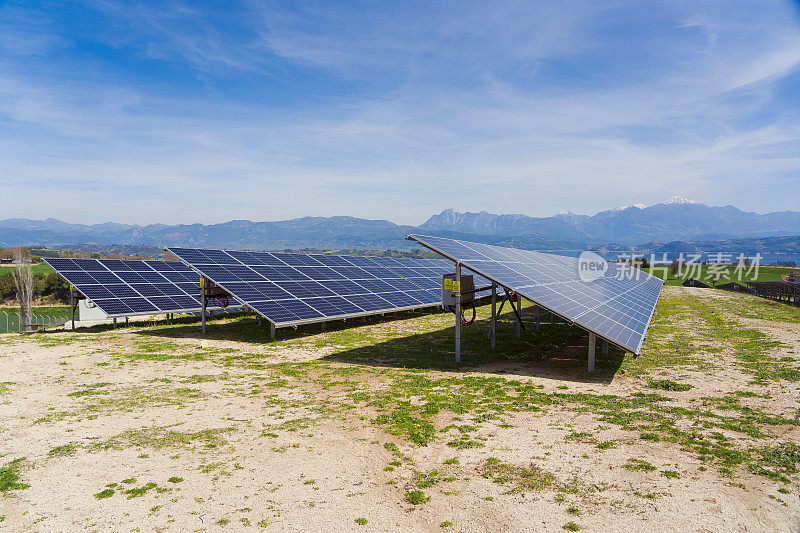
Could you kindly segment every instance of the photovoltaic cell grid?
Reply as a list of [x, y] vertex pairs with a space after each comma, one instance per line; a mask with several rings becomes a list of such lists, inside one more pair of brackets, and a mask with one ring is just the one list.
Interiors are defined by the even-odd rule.
[[399, 258], [211, 250], [206, 249], [171, 248], [169, 250], [210, 280], [246, 304], [276, 325], [283, 326], [322, 321], [330, 319], [433, 306], [441, 303], [441, 276], [452, 271], [452, 266], [446, 261]]
[[520, 294], [527, 299], [579, 325], [616, 345], [638, 354], [654, 311], [663, 284], [662, 280], [638, 270], [627, 269], [622, 265], [611, 263], [603, 277], [589, 282], [580, 280], [577, 258], [455, 240], [437, 237], [409, 235], [409, 238]]
[[201, 309], [199, 294], [199, 276], [186, 265], [178, 261], [134, 260], [45, 258], [44, 261], [105, 313], [112, 317], [132, 316], [140, 314], [183, 312], [196, 311]]

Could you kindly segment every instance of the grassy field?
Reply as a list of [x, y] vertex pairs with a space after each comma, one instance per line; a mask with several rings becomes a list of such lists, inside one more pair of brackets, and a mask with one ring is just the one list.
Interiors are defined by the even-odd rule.
[[[32, 272], [34, 275], [39, 273], [47, 275], [55, 271], [51, 267], [44, 263], [40, 263], [38, 264], [32, 265]], [[7, 274], [11, 275], [14, 269], [16, 268], [15, 265], [0, 265], [0, 275]]]
[[463, 330], [463, 364], [453, 363], [453, 315], [437, 313], [402, 313], [398, 320], [374, 318], [280, 330], [274, 343], [251, 315], [211, 320], [206, 337], [200, 339], [196, 319], [136, 323], [113, 330], [108, 326], [28, 337], [0, 335], [0, 496], [3, 524], [14, 530], [299, 530], [588, 531], [764, 530], [796, 532], [800, 513], [800, 315], [796, 308], [746, 295], [667, 286], [661, 296], [642, 355], [637, 359], [612, 349], [607, 357], [598, 354], [598, 373], [586, 375], [586, 335], [577, 327], [551, 322], [545, 312], [539, 332], [534, 330], [531, 307], [524, 308], [527, 330], [517, 339], [512, 315], [506, 313], [499, 322], [497, 350], [488, 349], [488, 308], [480, 309], [475, 324]]
[[[666, 285], [681, 285], [689, 276], [712, 285], [717, 278], [717, 284], [727, 283], [733, 281], [779, 281], [792, 272], [799, 273], [800, 269], [762, 266], [757, 271], [747, 272], [747, 269], [739, 270], [734, 266], [728, 266], [717, 269], [708, 265], [699, 265], [695, 268], [685, 269], [681, 276], [671, 275], [667, 267], [654, 267], [643, 269], [645, 271], [664, 280]], [[740, 270], [742, 274], [741, 280], [739, 278]]]

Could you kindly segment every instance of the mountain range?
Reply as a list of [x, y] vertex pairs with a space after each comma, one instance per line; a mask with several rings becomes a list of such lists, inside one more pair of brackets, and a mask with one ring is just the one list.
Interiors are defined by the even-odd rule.
[[718, 241], [800, 235], [800, 212], [788, 211], [761, 214], [743, 211], [731, 205], [720, 207], [706, 205], [679, 197], [650, 206], [632, 205], [586, 215], [564, 212], [548, 217], [532, 217], [520, 214], [461, 213], [449, 208], [433, 216], [419, 226], [400, 225], [384, 220], [370, 220], [344, 216], [328, 217], [306, 217], [283, 221], [259, 222], [236, 220], [217, 224], [133, 225], [110, 222], [90, 225], [68, 223], [56, 219], [36, 220], [17, 218], [0, 220], [0, 246], [60, 246], [77, 244], [204, 247], [238, 249], [337, 248], [399, 249], [413, 247], [404, 237], [410, 233], [430, 234], [483, 242], [544, 250], [577, 249], [589, 247], [631, 247], [641, 243], [657, 244], [678, 241]]

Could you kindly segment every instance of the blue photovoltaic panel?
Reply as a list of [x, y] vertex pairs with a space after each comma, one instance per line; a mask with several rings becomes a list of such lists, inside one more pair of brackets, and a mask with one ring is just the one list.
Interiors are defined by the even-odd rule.
[[[382, 257], [358, 257], [312, 254], [226, 251], [201, 249], [171, 248], [170, 251], [189, 264], [204, 276], [275, 324], [282, 326], [438, 305], [441, 303], [441, 276], [454, 270], [449, 262], [438, 260], [424, 260]], [[476, 288], [488, 284], [487, 280], [476, 277]]]
[[409, 235], [411, 239], [511, 290], [611, 342], [634, 353], [639, 353], [663, 284], [662, 280], [636, 269], [612, 263], [601, 278], [591, 281], [582, 281], [579, 276], [577, 258], [455, 240], [437, 237]]
[[[43, 258], [47, 264], [110, 317], [131, 316], [139, 314], [154, 314], [178, 312], [194, 312], [202, 310], [199, 295], [199, 276], [184, 263], [175, 261], [137, 260], [112, 260]], [[230, 302], [232, 306], [239, 302]]]

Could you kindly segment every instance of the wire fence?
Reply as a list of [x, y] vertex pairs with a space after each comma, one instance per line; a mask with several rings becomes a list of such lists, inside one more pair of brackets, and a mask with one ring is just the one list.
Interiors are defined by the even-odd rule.
[[[24, 327], [20, 312], [11, 312], [4, 310], [0, 310], [0, 334], [16, 332], [21, 333]], [[37, 325], [46, 329], [61, 326], [70, 320], [70, 316], [58, 314], [42, 313], [33, 313], [31, 323]]]

